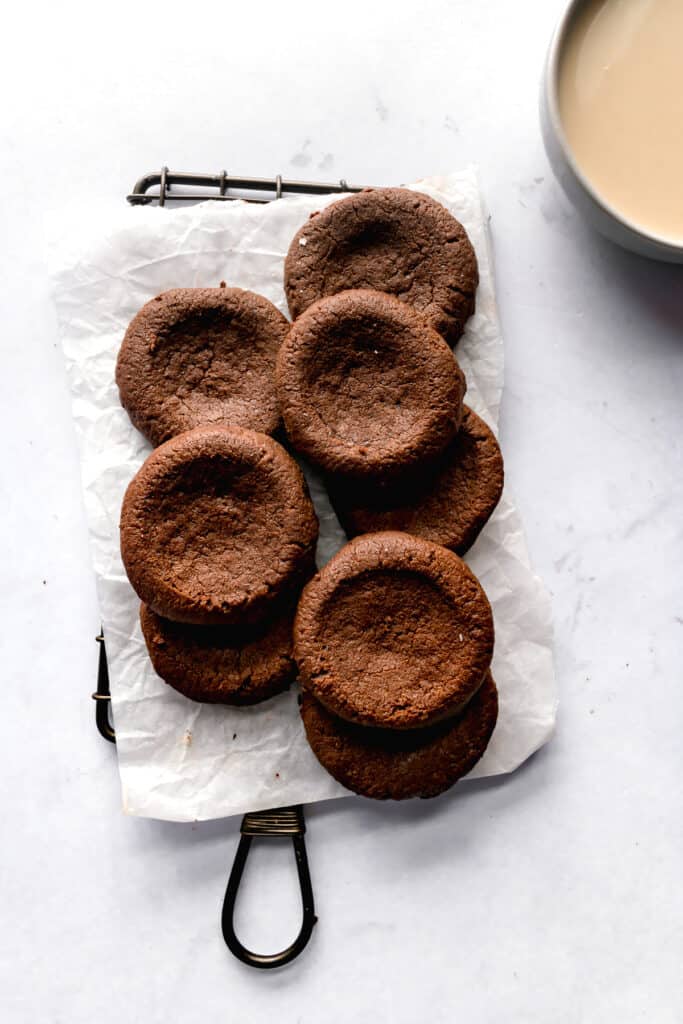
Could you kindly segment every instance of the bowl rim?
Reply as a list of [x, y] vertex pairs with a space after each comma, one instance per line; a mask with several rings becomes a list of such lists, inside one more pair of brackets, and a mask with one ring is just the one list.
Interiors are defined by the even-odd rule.
[[580, 184], [603, 213], [645, 242], [654, 244], [683, 255], [683, 237], [667, 236], [650, 231], [635, 223], [617, 209], [598, 192], [578, 165], [576, 159], [565, 134], [559, 109], [559, 74], [564, 45], [574, 20], [582, 8], [596, 0], [569, 0], [554, 30], [549, 47], [544, 78], [545, 97], [548, 111], [557, 140], [562, 149], [563, 155]]

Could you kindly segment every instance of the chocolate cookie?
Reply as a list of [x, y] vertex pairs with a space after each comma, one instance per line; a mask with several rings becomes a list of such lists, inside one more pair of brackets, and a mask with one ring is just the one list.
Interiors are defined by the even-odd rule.
[[324, 768], [338, 781], [352, 791], [370, 798], [399, 800], [414, 797], [433, 797], [445, 791], [471, 770], [484, 753], [497, 721], [498, 703], [496, 686], [489, 672], [459, 715], [428, 729], [403, 731], [369, 728], [347, 722], [332, 715], [308, 693], [303, 694], [301, 712], [309, 744]]
[[366, 288], [390, 293], [424, 313], [432, 325], [451, 345], [462, 335], [465, 322], [474, 310], [478, 273], [476, 256], [465, 230], [443, 205], [421, 193], [399, 188], [367, 189], [335, 203], [310, 218], [293, 238], [285, 262], [285, 287], [290, 311], [294, 319], [321, 297], [349, 289]]
[[218, 288], [181, 288], [164, 292], [143, 306], [128, 327], [117, 359], [116, 376], [121, 402], [136, 427], [155, 445], [201, 424], [237, 425], [271, 434], [279, 427], [279, 417], [274, 382], [274, 367], [277, 353], [290, 324], [271, 302], [253, 292], [222, 286]]
[[259, 621], [282, 593], [310, 574], [319, 526], [302, 473], [292, 458], [271, 437], [240, 428], [200, 427], [169, 440], [151, 454], [128, 486], [121, 511], [121, 554], [130, 582], [141, 600], [159, 615], [177, 621], [201, 624], [240, 624]]
[[156, 672], [165, 682], [184, 695], [198, 702], [237, 705], [255, 704], [284, 690], [296, 676], [296, 666], [292, 656], [292, 630], [294, 610], [291, 603], [258, 627], [204, 626], [179, 623], [160, 617], [143, 603], [140, 609], [141, 627], [152, 664]]
[[465, 378], [446, 343], [414, 309], [383, 293], [360, 290], [345, 292], [323, 299], [309, 308], [295, 321], [278, 355], [276, 373], [278, 399], [289, 438], [295, 447], [326, 472], [358, 477], [389, 478], [441, 453], [460, 425]]
[[303, 590], [295, 619], [294, 652], [303, 685], [334, 714], [363, 725], [397, 729], [421, 728], [457, 712], [475, 692], [490, 664], [493, 650], [494, 630], [491, 607], [476, 577], [454, 552], [404, 533], [388, 532], [357, 537], [338, 552]]
[[503, 489], [504, 473], [502, 455], [493, 431], [470, 409], [465, 407], [463, 420], [458, 432], [446, 450], [420, 482], [403, 485], [401, 481], [393, 488], [373, 488], [371, 484], [354, 486], [334, 478], [328, 485], [333, 505], [348, 536], [387, 530], [399, 530], [414, 534], [463, 554], [470, 548], [497, 505]]

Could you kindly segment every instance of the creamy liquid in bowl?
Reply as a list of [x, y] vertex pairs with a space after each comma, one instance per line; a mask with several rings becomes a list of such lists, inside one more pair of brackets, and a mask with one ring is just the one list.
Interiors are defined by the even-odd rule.
[[568, 32], [560, 60], [559, 87], [560, 115], [566, 139], [582, 172], [602, 199], [641, 229], [675, 240], [683, 240], [683, 0], [591, 0], [580, 10]]

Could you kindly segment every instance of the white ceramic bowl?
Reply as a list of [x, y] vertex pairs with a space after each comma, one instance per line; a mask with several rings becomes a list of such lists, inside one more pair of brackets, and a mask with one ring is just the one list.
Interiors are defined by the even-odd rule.
[[571, 0], [553, 35], [549, 48], [543, 76], [540, 103], [541, 128], [546, 151], [554, 173], [568, 196], [578, 209], [598, 231], [621, 246], [647, 257], [672, 262], [683, 263], [683, 243], [679, 244], [655, 233], [649, 232], [635, 224], [599, 196], [577, 165], [564, 133], [559, 114], [559, 69], [564, 46], [570, 27], [581, 8], [590, 0]]

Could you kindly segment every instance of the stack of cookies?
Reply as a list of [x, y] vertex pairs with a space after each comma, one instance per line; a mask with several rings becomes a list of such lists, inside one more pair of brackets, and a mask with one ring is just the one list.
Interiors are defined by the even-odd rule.
[[257, 703], [285, 689], [297, 675], [292, 653], [292, 623], [301, 586], [312, 575], [319, 524], [301, 470], [286, 450], [270, 436], [281, 425], [274, 385], [275, 358], [290, 324], [264, 297], [223, 286], [215, 289], [175, 289], [147, 303], [130, 324], [119, 353], [116, 373], [121, 401], [135, 424], [156, 447], [127, 489], [121, 512], [121, 554], [129, 580], [142, 602], [140, 613], [142, 630], [153, 666], [162, 679], [186, 696], [199, 701], [240, 705]]
[[338, 781], [357, 793], [376, 798], [431, 797], [445, 790], [470, 770], [483, 754], [497, 719], [497, 691], [489, 672], [494, 638], [492, 611], [478, 580], [459, 557], [445, 548], [401, 532], [385, 532], [360, 536], [345, 546], [304, 589], [295, 621], [295, 652], [303, 689], [301, 712], [309, 742], [321, 763]]
[[[503, 462], [494, 435], [463, 402], [466, 381], [452, 351], [475, 304], [477, 257], [463, 228], [436, 200], [400, 188], [360, 192], [313, 215], [293, 239], [285, 263], [285, 287], [293, 324], [261, 296], [235, 289], [175, 289], [148, 303], [131, 323], [119, 355], [117, 375], [121, 399], [133, 422], [156, 447], [127, 490], [121, 517], [122, 556], [130, 581], [141, 599], [141, 625], [153, 665], [164, 681], [195, 700], [239, 704], [260, 701], [286, 687], [298, 670], [303, 688], [301, 712], [310, 745], [329, 773], [355, 792], [378, 798], [432, 796], [451, 786], [481, 758], [496, 723], [498, 694], [490, 673], [494, 634], [491, 610], [480, 584], [459, 556], [471, 546], [499, 500], [503, 482]], [[273, 439], [284, 421], [283, 444], [319, 468], [350, 542], [311, 580], [318, 522], [299, 468], [283, 446]]]
[[366, 191], [332, 206], [310, 219], [293, 239], [285, 264], [285, 288], [294, 321], [277, 357], [277, 395], [290, 443], [325, 475], [328, 493], [351, 542], [305, 587], [296, 616], [294, 651], [303, 691], [302, 715], [310, 745], [326, 769], [351, 790], [377, 798], [433, 797], [470, 770], [485, 750], [497, 718], [497, 691], [490, 674], [494, 635], [491, 609], [478, 581], [458, 556], [470, 547], [498, 503], [503, 488], [503, 462], [496, 439], [484, 422], [463, 404], [465, 378], [452, 352], [474, 307], [477, 278], [476, 256], [464, 229], [443, 206], [423, 195], [397, 189]]
[[443, 206], [424, 195], [401, 189], [369, 190], [328, 207], [302, 227], [291, 244], [285, 263], [285, 288], [294, 323], [278, 355], [278, 395], [290, 442], [327, 475], [328, 490], [338, 516], [348, 536], [390, 529], [410, 532], [463, 554], [471, 546], [498, 503], [503, 489], [503, 462], [497, 440], [483, 420], [464, 404], [465, 379], [449, 348], [457, 342], [473, 309], [478, 277], [475, 253], [463, 228]]

